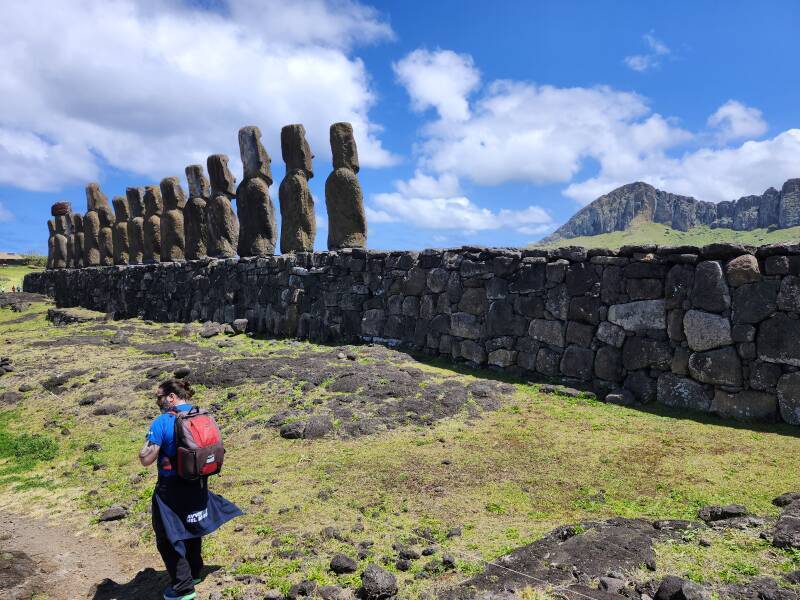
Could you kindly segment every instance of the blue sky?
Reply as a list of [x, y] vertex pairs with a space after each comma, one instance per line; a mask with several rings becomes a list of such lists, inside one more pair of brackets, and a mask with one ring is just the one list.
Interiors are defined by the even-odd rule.
[[362, 162], [361, 178], [369, 220], [369, 247], [389, 249], [466, 245], [523, 245], [548, 234], [590, 200], [628, 181], [645, 180], [663, 189], [715, 202], [758, 192], [800, 175], [800, 127], [797, 117], [800, 4], [793, 2], [496, 2], [362, 2], [318, 0], [206, 0], [199, 2], [133, 0], [9, 1], [1, 8], [3, 20], [17, 25], [0, 40], [0, 98], [0, 250], [44, 252], [50, 203], [67, 198], [76, 210], [85, 211], [84, 183], [97, 180], [110, 198], [124, 193], [125, 186], [154, 183], [215, 152], [227, 152], [238, 177], [237, 127], [258, 124], [273, 162], [273, 200], [283, 171], [278, 137], [282, 124], [304, 122], [316, 158], [312, 186], [319, 218], [318, 250], [326, 241], [324, 181], [330, 171], [327, 125], [340, 119], [354, 123]]

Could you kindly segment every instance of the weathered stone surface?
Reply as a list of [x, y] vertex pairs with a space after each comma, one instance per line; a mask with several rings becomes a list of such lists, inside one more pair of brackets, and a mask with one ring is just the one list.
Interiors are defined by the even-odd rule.
[[553, 376], [558, 374], [560, 358], [560, 353], [547, 348], [540, 348], [536, 357], [536, 370], [544, 375]]
[[142, 264], [143, 260], [144, 242], [144, 218], [145, 210], [144, 195], [145, 193], [144, 188], [134, 187], [128, 187], [126, 190], [126, 199], [129, 211], [129, 217], [127, 225], [129, 249], [129, 264]]
[[600, 310], [601, 304], [599, 298], [588, 296], [577, 297], [571, 298], [568, 309], [567, 315], [568, 319], [580, 321], [590, 324], [598, 324], [600, 320]]
[[774, 422], [778, 415], [778, 402], [774, 394], [752, 390], [744, 390], [734, 394], [717, 389], [711, 404], [710, 410], [722, 417], [741, 421]]
[[363, 594], [366, 600], [382, 600], [387, 599], [393, 596], [397, 593], [397, 583], [394, 575], [374, 564], [369, 564], [364, 570], [361, 575], [362, 586]]
[[586, 380], [591, 378], [594, 361], [594, 352], [587, 348], [571, 345], [566, 348], [562, 356], [560, 366], [560, 370], [565, 376]]
[[779, 292], [777, 298], [777, 308], [784, 311], [793, 312], [800, 312], [800, 277], [790, 275], [783, 278], [781, 282]]
[[744, 284], [735, 290], [733, 298], [733, 320], [737, 323], [757, 323], [765, 319], [775, 312], [777, 305], [778, 281], [763, 281], [758, 283]]
[[253, 125], [240, 129], [239, 134], [240, 153], [244, 169], [244, 178], [237, 190], [237, 211], [240, 228], [238, 243], [238, 256], [262, 256], [274, 254], [277, 237], [277, 226], [274, 206], [269, 194], [269, 187], [273, 182], [271, 174], [270, 159], [260, 140], [261, 131]]
[[694, 282], [690, 296], [694, 307], [713, 312], [722, 312], [730, 307], [731, 300], [729, 291], [723, 273], [721, 264], [716, 261], [705, 261], [698, 264], [695, 271]]
[[239, 223], [232, 206], [231, 201], [235, 194], [235, 178], [230, 172], [228, 166], [228, 157], [220, 154], [208, 156], [207, 165], [212, 190], [211, 199], [207, 202], [206, 211], [206, 222], [208, 234], [207, 252], [209, 256], [218, 258], [233, 257], [237, 253], [239, 234]]
[[161, 233], [161, 262], [175, 262], [185, 260], [185, 243], [184, 220], [185, 195], [179, 181], [178, 177], [166, 177], [160, 183], [163, 205], [163, 213], [160, 221]]
[[665, 298], [667, 309], [681, 308], [683, 303], [688, 297], [693, 286], [694, 280], [694, 269], [684, 265], [674, 265], [669, 271], [665, 283]]
[[680, 377], [671, 373], [665, 373], [658, 378], [657, 391], [657, 402], [672, 407], [703, 411], [707, 412], [711, 405], [711, 397], [701, 384], [684, 377]]
[[696, 352], [690, 355], [689, 368], [692, 377], [701, 382], [722, 385], [734, 386], [738, 387], [742, 384], [741, 362], [734, 348], [729, 346], [724, 348], [701, 352]]
[[565, 279], [568, 292], [572, 296], [582, 295], [590, 291], [600, 280], [594, 265], [584, 262], [570, 264], [567, 270]]
[[341, 248], [362, 248], [366, 246], [367, 232], [367, 225], [363, 202], [363, 193], [357, 176], [358, 168], [358, 157], [352, 127], [349, 123], [334, 123], [330, 129], [330, 139], [333, 156], [334, 170], [327, 179], [325, 185], [325, 194], [328, 219], [328, 249], [333, 250]]
[[451, 324], [450, 333], [455, 336], [471, 339], [480, 339], [483, 335], [483, 324], [479, 318], [474, 315], [462, 312], [456, 312], [451, 315], [450, 320]]
[[189, 189], [189, 198], [201, 198], [207, 200], [211, 197], [211, 189], [209, 180], [205, 175], [204, 167], [199, 164], [190, 165], [185, 168], [185, 173]]
[[633, 370], [652, 367], [662, 369], [669, 369], [672, 357], [670, 345], [665, 341], [635, 336], [626, 338], [622, 351], [623, 363], [626, 369]]
[[754, 361], [750, 366], [750, 387], [757, 390], [774, 390], [778, 380], [782, 372], [781, 367], [777, 364], [759, 361]]
[[632, 392], [637, 401], [644, 404], [651, 402], [656, 399], [657, 394], [656, 385], [656, 380], [648, 376], [644, 370], [638, 370], [629, 373], [625, 379], [624, 384], [624, 388]]
[[283, 126], [281, 133], [282, 156], [286, 166], [286, 174], [279, 187], [279, 199], [281, 215], [281, 253], [312, 252], [316, 233], [316, 225], [314, 209], [314, 200], [308, 186], [308, 180], [313, 177], [312, 160], [314, 156], [305, 138], [305, 129], [301, 124]]
[[545, 305], [546, 310], [550, 312], [557, 319], [565, 320], [568, 314], [570, 299], [566, 286], [562, 284], [548, 290]]
[[241, 158], [243, 166], [243, 171], [244, 179], [256, 178], [264, 180], [270, 186], [273, 181], [271, 170], [271, 159], [268, 154], [261, 141], [262, 135], [260, 129], [256, 126], [246, 126], [239, 129], [238, 138]]
[[608, 320], [612, 323], [620, 326], [627, 331], [642, 331], [650, 329], [666, 329], [666, 313], [664, 300], [644, 300], [629, 303], [612, 305], [608, 310]]
[[113, 259], [115, 265], [127, 265], [130, 261], [130, 247], [128, 231], [130, 214], [128, 202], [125, 197], [118, 196], [112, 200], [115, 213], [115, 223], [113, 229]]
[[569, 321], [567, 324], [566, 335], [566, 344], [573, 344], [584, 347], [590, 347], [594, 336], [594, 327], [590, 325], [585, 324], [574, 321]]
[[696, 351], [702, 351], [732, 344], [730, 320], [715, 314], [697, 310], [690, 310], [685, 313], [683, 320], [683, 327], [689, 347]]
[[595, 376], [602, 379], [614, 382], [622, 381], [622, 353], [617, 349], [609, 346], [605, 346], [597, 350], [595, 358], [594, 369]]
[[625, 340], [626, 335], [624, 329], [607, 321], [602, 321], [598, 326], [596, 334], [597, 339], [616, 348], [621, 348]]
[[145, 264], [159, 262], [161, 258], [161, 215], [163, 211], [163, 204], [160, 187], [155, 186], [146, 186], [144, 195], [145, 209], [143, 240], [143, 261]]
[[69, 260], [68, 251], [68, 241], [67, 237], [68, 225], [68, 220], [67, 216], [54, 216], [55, 226], [55, 230], [52, 238], [53, 242], [52, 259], [51, 269], [63, 269], [67, 268]]
[[758, 261], [755, 256], [748, 254], [743, 254], [729, 261], [725, 268], [728, 284], [733, 287], [737, 287], [744, 284], [757, 282], [761, 280], [761, 275]]
[[800, 425], [800, 372], [786, 373], [777, 381], [777, 395], [780, 412], [782, 419], [788, 423], [796, 425]]
[[792, 319], [783, 313], [779, 313], [760, 324], [756, 340], [758, 357], [765, 361], [800, 366], [800, 342], [800, 320]]
[[222, 154], [212, 154], [207, 159], [207, 167], [211, 188], [211, 197], [221, 194], [227, 196], [229, 199], [235, 197], [236, 189], [236, 179], [229, 168], [229, 156]]
[[529, 331], [529, 335], [534, 339], [558, 347], [564, 347], [565, 343], [564, 332], [564, 328], [561, 322], [541, 319], [534, 319], [531, 323]]

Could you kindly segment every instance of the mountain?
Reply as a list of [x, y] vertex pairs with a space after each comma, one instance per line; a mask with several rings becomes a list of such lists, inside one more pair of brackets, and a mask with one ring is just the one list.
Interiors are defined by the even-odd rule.
[[721, 228], [742, 231], [783, 229], [800, 226], [800, 178], [785, 181], [780, 192], [774, 188], [770, 188], [761, 195], [746, 196], [733, 201], [715, 203], [704, 201], [659, 190], [644, 182], [636, 182], [622, 186], [598, 198], [580, 210], [554, 233], [542, 240], [543, 245], [583, 236], [593, 236], [629, 229], [633, 223], [659, 223], [678, 231], [685, 232], [696, 227], [706, 226], [714, 229]]

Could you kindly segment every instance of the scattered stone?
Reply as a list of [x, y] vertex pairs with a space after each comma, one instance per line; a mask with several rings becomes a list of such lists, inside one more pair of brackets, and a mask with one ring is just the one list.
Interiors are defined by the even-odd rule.
[[114, 505], [104, 511], [99, 517], [99, 522], [106, 522], [119, 520], [123, 519], [127, 517], [128, 513], [127, 509], [120, 505]]
[[191, 368], [183, 366], [185, 367], [180, 367], [176, 369], [173, 373], [174, 377], [178, 379], [183, 379], [187, 377], [191, 374]]
[[389, 598], [393, 596], [397, 593], [397, 583], [394, 575], [374, 564], [370, 564], [364, 570], [361, 576], [363, 593], [366, 600], [381, 600]]
[[707, 523], [738, 517], [748, 516], [748, 509], [742, 505], [734, 504], [721, 506], [717, 505], [711, 505], [701, 508], [698, 514], [698, 518]]
[[352, 573], [356, 572], [358, 568], [358, 562], [355, 560], [342, 553], [337, 553], [332, 558], [330, 564], [330, 570], [338, 575]]

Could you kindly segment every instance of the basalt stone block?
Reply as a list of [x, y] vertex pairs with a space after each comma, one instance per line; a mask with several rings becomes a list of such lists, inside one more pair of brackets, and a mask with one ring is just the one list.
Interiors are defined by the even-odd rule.
[[501, 336], [505, 335], [516, 336], [520, 336], [525, 334], [527, 326], [527, 320], [523, 317], [514, 313], [513, 306], [503, 301], [493, 301], [489, 307], [486, 317], [486, 335], [491, 336]]
[[665, 283], [665, 297], [667, 308], [680, 308], [688, 296], [693, 286], [694, 280], [694, 269], [684, 265], [675, 265], [668, 271]]
[[563, 282], [569, 265], [569, 261], [562, 259], [557, 260], [546, 265], [546, 280], [553, 283], [559, 283]]
[[447, 286], [449, 275], [448, 270], [441, 268], [434, 268], [428, 273], [426, 281], [428, 289], [432, 292], [437, 294], [444, 292]]
[[730, 321], [726, 318], [715, 314], [697, 310], [688, 310], [683, 319], [683, 328], [690, 348], [695, 351], [702, 351], [732, 344], [731, 329]]
[[571, 298], [567, 315], [569, 319], [576, 320], [591, 324], [597, 324], [600, 320], [600, 312], [601, 304], [599, 298], [588, 296], [576, 297]]
[[720, 263], [715, 261], [704, 261], [698, 265], [695, 272], [694, 283], [690, 296], [694, 307], [713, 312], [722, 312], [730, 307], [731, 298]]
[[626, 338], [622, 353], [624, 366], [628, 370], [633, 370], [652, 367], [665, 370], [670, 368], [672, 353], [669, 344], [665, 341], [635, 336]]
[[742, 383], [741, 361], [734, 347], [728, 347], [702, 352], [696, 352], [690, 355], [689, 362], [689, 370], [693, 378], [701, 382], [706, 383], [739, 387]]
[[484, 288], [467, 288], [463, 293], [458, 305], [459, 310], [465, 312], [475, 315], [484, 315], [488, 306], [488, 301], [486, 297], [486, 293]]
[[800, 324], [800, 320], [792, 319], [781, 312], [760, 323], [756, 340], [758, 356], [762, 360], [769, 362], [782, 363], [796, 366], [800, 366]]
[[552, 314], [556, 319], [566, 320], [568, 315], [570, 301], [570, 297], [566, 285], [562, 284], [548, 290], [546, 295], [545, 306], [546, 310]]
[[100, 255], [100, 266], [113, 266], [114, 262], [113, 230], [115, 223], [115, 218], [110, 206], [103, 206], [97, 209], [100, 226], [98, 237], [98, 243]]
[[575, 321], [570, 321], [567, 323], [566, 334], [566, 340], [567, 344], [572, 344], [584, 347], [590, 347], [594, 336], [594, 326], [585, 324]]
[[602, 301], [607, 304], [613, 304], [627, 301], [628, 299], [625, 288], [625, 281], [622, 274], [622, 269], [617, 266], [608, 266], [603, 271], [600, 289], [600, 296]]
[[486, 295], [489, 300], [502, 300], [508, 297], [508, 280], [495, 276], [490, 279], [486, 284]]
[[519, 295], [514, 301], [514, 309], [517, 313], [529, 318], [543, 318], [545, 309], [545, 300], [539, 296]]
[[773, 390], [782, 374], [782, 370], [779, 365], [772, 363], [759, 361], [755, 361], [750, 366], [750, 387], [757, 390]]
[[666, 313], [664, 300], [644, 300], [629, 303], [613, 305], [608, 308], [608, 320], [628, 331], [643, 331], [653, 329], [666, 329]]
[[778, 281], [767, 281], [742, 285], [734, 291], [733, 302], [732, 318], [735, 323], [758, 323], [773, 314], [777, 307]]
[[624, 329], [607, 321], [602, 321], [598, 326], [596, 336], [599, 340], [617, 348], [621, 348], [624, 343], [626, 336]]
[[711, 396], [704, 386], [687, 378], [678, 376], [672, 373], [664, 373], [658, 377], [657, 392], [657, 401], [661, 404], [672, 407], [709, 412], [711, 405]]
[[564, 328], [562, 322], [553, 320], [535, 319], [530, 323], [529, 334], [533, 339], [558, 347], [564, 347]]
[[780, 412], [782, 419], [786, 422], [795, 425], [800, 425], [800, 372], [786, 373], [778, 380], [777, 387], [777, 395]]
[[362, 335], [372, 337], [379, 337], [383, 335], [383, 330], [386, 319], [386, 315], [383, 310], [375, 309], [369, 309], [364, 312], [361, 324], [361, 331]]
[[185, 260], [185, 243], [184, 220], [185, 195], [177, 177], [168, 177], [161, 180], [160, 187], [163, 204], [163, 213], [160, 221], [161, 233], [161, 262], [176, 262]]
[[663, 282], [659, 279], [631, 279], [627, 281], [627, 291], [631, 300], [636, 300], [657, 299], [663, 297]]
[[472, 340], [463, 340], [460, 344], [460, 356], [466, 360], [476, 364], [482, 364], [486, 362], [487, 356], [485, 351], [482, 345]]
[[592, 374], [594, 359], [594, 352], [589, 349], [576, 346], [568, 346], [563, 353], [560, 364], [560, 370], [562, 374], [568, 377], [574, 377], [583, 380], [590, 379]]
[[745, 390], [735, 394], [726, 392], [717, 388], [709, 410], [724, 418], [748, 422], [774, 422], [778, 416], [778, 403], [776, 395], [752, 390]]
[[670, 367], [670, 369], [673, 373], [681, 375], [688, 375], [689, 373], [688, 365], [690, 352], [687, 348], [680, 346], [674, 349], [673, 355]]
[[604, 346], [596, 351], [594, 366], [594, 373], [596, 377], [609, 381], [617, 382], [622, 380], [623, 365], [621, 352], [617, 349], [610, 346]]
[[330, 140], [333, 157], [334, 170], [327, 179], [325, 185], [325, 193], [328, 218], [328, 249], [351, 248], [362, 248], [366, 246], [367, 232], [367, 225], [363, 202], [363, 193], [357, 176], [358, 170], [358, 156], [352, 126], [348, 123], [334, 123], [330, 129]]
[[600, 283], [600, 279], [596, 271], [594, 266], [586, 262], [572, 263], [567, 269], [565, 280], [568, 292], [572, 296], [582, 295], [592, 290], [596, 284]]
[[113, 228], [113, 256], [115, 265], [127, 265], [130, 261], [130, 246], [128, 232], [130, 213], [128, 202], [125, 197], [118, 196], [113, 199], [113, 203], [116, 221]]
[[729, 261], [725, 269], [728, 282], [730, 286], [737, 287], [744, 284], [757, 282], [761, 279], [761, 275], [758, 261], [755, 256], [748, 254], [744, 254]]
[[559, 374], [560, 353], [547, 348], [540, 348], [536, 357], [536, 371], [547, 376], [555, 376]]
[[163, 203], [160, 188], [156, 186], [146, 186], [144, 195], [145, 209], [145, 214], [143, 226], [143, 262], [147, 264], [152, 263], [160, 262], [161, 256], [161, 215], [163, 211]]
[[127, 225], [129, 249], [129, 264], [140, 264], [143, 262], [144, 240], [144, 219], [145, 209], [144, 196], [145, 192], [144, 188], [132, 187], [126, 188], [126, 196], [129, 212], [129, 217]]
[[745, 323], [735, 323], [731, 329], [731, 337], [734, 342], [751, 342], [755, 341], [756, 329], [753, 325]]
[[516, 278], [509, 286], [509, 291], [517, 293], [526, 294], [543, 290], [545, 286], [545, 280], [546, 264], [542, 263], [538, 264], [524, 264], [519, 270]]
[[785, 256], [770, 256], [765, 259], [765, 271], [767, 275], [784, 275], [789, 273], [790, 265], [789, 257]]
[[644, 404], [651, 402], [656, 399], [657, 390], [656, 387], [656, 380], [648, 376], [646, 372], [642, 370], [638, 370], [628, 374], [624, 382], [624, 388], [632, 392], [637, 401]]
[[502, 368], [505, 368], [515, 364], [517, 356], [517, 352], [506, 349], [498, 349], [489, 353], [487, 362], [490, 365]]
[[777, 308], [784, 311], [791, 312], [800, 312], [800, 277], [790, 275], [783, 278], [781, 282], [779, 292], [777, 298]]
[[479, 318], [474, 315], [462, 312], [457, 312], [450, 315], [450, 333], [455, 336], [470, 339], [480, 339], [484, 334], [484, 329], [483, 324]]
[[678, 342], [683, 341], [685, 338], [683, 323], [684, 315], [684, 311], [679, 309], [669, 310], [667, 316], [667, 335], [670, 340]]

